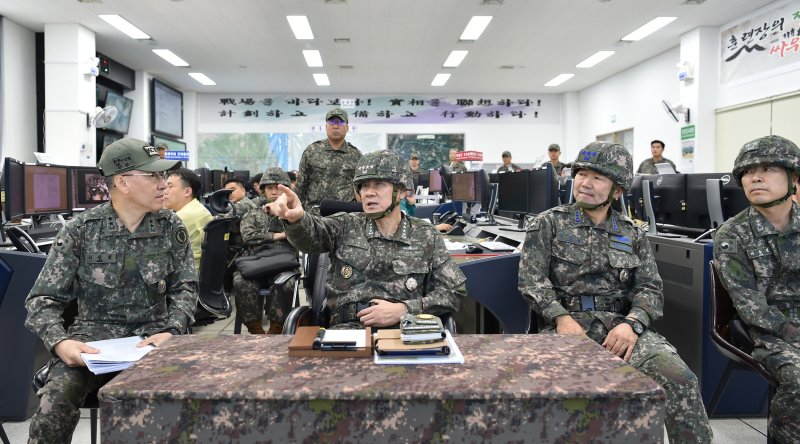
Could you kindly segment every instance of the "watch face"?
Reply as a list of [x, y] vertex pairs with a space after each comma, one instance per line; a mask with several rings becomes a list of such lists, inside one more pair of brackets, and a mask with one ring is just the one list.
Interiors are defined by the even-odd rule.
[[636, 321], [632, 321], [634, 322], [631, 322], [633, 329], [635, 333], [639, 334], [643, 333], [643, 327], [641, 323]]

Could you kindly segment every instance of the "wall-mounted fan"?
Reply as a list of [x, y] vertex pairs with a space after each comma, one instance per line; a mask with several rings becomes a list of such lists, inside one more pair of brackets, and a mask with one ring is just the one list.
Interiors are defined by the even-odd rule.
[[116, 118], [118, 114], [118, 109], [114, 106], [107, 106], [104, 108], [96, 107], [93, 114], [87, 114], [87, 127], [104, 128], [111, 124]]
[[690, 109], [680, 104], [671, 105], [669, 101], [664, 98], [661, 102], [666, 112], [675, 122], [679, 122], [680, 120], [676, 114], [683, 114], [684, 116], [685, 123], [689, 124], [690, 120]]

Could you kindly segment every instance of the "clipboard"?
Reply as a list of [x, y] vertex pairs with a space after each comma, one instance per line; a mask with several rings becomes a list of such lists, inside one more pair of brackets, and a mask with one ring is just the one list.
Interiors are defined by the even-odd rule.
[[313, 344], [319, 330], [319, 326], [302, 326], [298, 327], [288, 346], [288, 353], [290, 357], [313, 357], [336, 358], [368, 358], [372, 356], [373, 349], [371, 328], [367, 326], [365, 331], [366, 339], [366, 347], [353, 350], [314, 350]]

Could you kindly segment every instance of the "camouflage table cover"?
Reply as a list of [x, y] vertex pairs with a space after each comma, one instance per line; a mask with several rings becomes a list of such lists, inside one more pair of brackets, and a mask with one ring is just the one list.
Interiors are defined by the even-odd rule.
[[530, 335], [459, 335], [455, 338], [466, 359], [465, 365], [377, 366], [369, 359], [289, 358], [287, 336], [178, 336], [168, 341], [100, 389], [102, 442], [107, 443], [138, 442], [435, 442], [656, 442], [662, 442], [665, 394], [660, 386], [583, 336]]

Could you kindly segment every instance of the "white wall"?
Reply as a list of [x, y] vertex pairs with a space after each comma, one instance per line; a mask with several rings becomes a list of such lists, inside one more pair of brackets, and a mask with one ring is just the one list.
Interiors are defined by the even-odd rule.
[[[592, 141], [599, 135], [634, 128], [634, 171], [639, 163], [650, 157], [650, 140], [657, 139], [664, 141], [666, 145], [664, 156], [676, 162], [680, 159], [680, 128], [683, 123], [675, 123], [665, 112], [661, 104], [662, 98], [674, 103], [679, 102], [679, 84], [676, 67], [680, 57], [679, 46], [667, 51], [579, 92], [578, 97], [578, 139], [580, 147]], [[563, 157], [573, 160], [577, 154], [578, 148], [569, 147], [569, 151], [562, 149]]]
[[136, 70], [134, 76], [135, 89], [131, 91], [127, 91], [124, 95], [134, 101], [128, 133], [125, 136], [147, 141], [151, 141], [150, 99], [151, 95], [150, 91], [152, 75], [144, 71]]
[[2, 126], [2, 157], [10, 157], [27, 162], [35, 162], [34, 153], [36, 149], [36, 111], [35, 58], [35, 33], [5, 18], [2, 18], [2, 43], [0, 65], [2, 84], [0, 88], [0, 96], [2, 100]]

